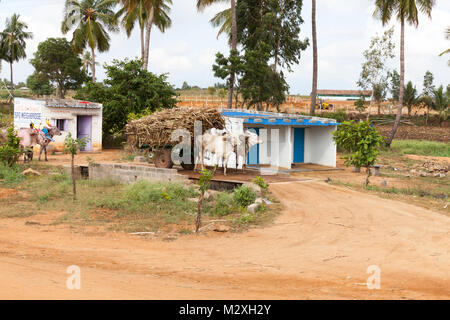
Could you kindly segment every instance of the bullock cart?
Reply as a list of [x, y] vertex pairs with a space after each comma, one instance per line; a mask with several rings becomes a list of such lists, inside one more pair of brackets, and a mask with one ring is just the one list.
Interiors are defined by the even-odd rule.
[[192, 149], [194, 145], [194, 122], [199, 120], [202, 124], [202, 134], [213, 128], [220, 129], [224, 129], [225, 125], [225, 121], [221, 113], [214, 108], [204, 108], [200, 109], [192, 108], [175, 108], [163, 110], [130, 122], [126, 125], [125, 130], [127, 137], [127, 147], [134, 152], [143, 152], [148, 156], [153, 156], [153, 161], [156, 167], [163, 168], [171, 168], [173, 165], [171, 154], [174, 146], [182, 142], [186, 142], [181, 137], [179, 141], [172, 141], [172, 133], [178, 129], [186, 129], [190, 134], [191, 144], [191, 163], [180, 163], [183, 168], [191, 171], [194, 167], [194, 154]]

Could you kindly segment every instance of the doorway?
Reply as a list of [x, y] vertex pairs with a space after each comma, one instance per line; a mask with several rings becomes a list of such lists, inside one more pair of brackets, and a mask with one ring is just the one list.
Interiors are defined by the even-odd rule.
[[77, 115], [77, 138], [80, 139], [87, 137], [89, 138], [85, 146], [79, 151], [91, 151], [92, 149], [92, 116], [79, 115], [78, 117]]
[[293, 156], [294, 163], [304, 163], [304, 154], [305, 134], [305, 128], [294, 128], [294, 158]]

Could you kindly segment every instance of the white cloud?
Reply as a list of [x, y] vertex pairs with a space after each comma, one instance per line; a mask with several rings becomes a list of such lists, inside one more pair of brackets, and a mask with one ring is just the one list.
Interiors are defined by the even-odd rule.
[[[211, 66], [218, 51], [225, 53], [229, 50], [225, 36], [216, 40], [217, 30], [210, 26], [209, 21], [218, 11], [226, 8], [226, 4], [215, 5], [200, 13], [196, 11], [195, 0], [174, 1], [171, 17], [174, 25], [162, 35], [156, 28], [152, 30], [150, 56], [150, 70], [159, 73], [169, 72], [169, 81], [180, 87], [183, 81], [205, 87], [219, 81], [213, 74]], [[359, 75], [363, 52], [368, 46], [371, 37], [387, 28], [383, 28], [380, 22], [373, 18], [373, 1], [349, 0], [319, 0], [317, 6], [319, 61], [319, 88], [354, 89]], [[443, 33], [450, 20], [450, 2], [440, 0], [432, 11], [432, 21], [421, 15], [419, 29], [408, 26], [406, 30], [406, 79], [411, 80], [421, 89], [423, 74], [428, 70], [434, 73], [436, 84], [449, 84], [447, 61], [450, 57], [438, 57], [438, 54], [449, 46], [450, 42], [446, 41]], [[35, 38], [27, 43], [27, 59], [14, 64], [15, 76], [16, 81], [24, 81], [34, 71], [29, 62], [37, 48], [38, 43], [49, 37], [61, 37], [60, 25], [63, 14], [63, 0], [40, 0], [38, 6], [36, 0], [1, 0], [0, 5], [0, 29], [3, 25], [6, 17], [16, 12], [22, 15], [22, 19], [28, 23]], [[114, 59], [133, 58], [140, 55], [140, 41], [137, 29], [129, 39], [122, 33], [111, 35], [111, 47], [109, 52], [98, 54], [99, 63], [109, 63]], [[300, 65], [293, 67], [294, 72], [286, 75], [292, 93], [309, 93], [311, 89], [312, 69], [312, 46], [302, 53]], [[311, 1], [304, 1], [302, 15], [305, 22], [302, 26], [301, 38], [311, 37]], [[394, 21], [397, 58], [391, 64], [398, 68], [399, 35], [400, 29], [398, 22]], [[9, 69], [4, 63], [1, 78], [9, 78]], [[101, 80], [105, 76], [102, 68], [98, 68], [98, 76]]]

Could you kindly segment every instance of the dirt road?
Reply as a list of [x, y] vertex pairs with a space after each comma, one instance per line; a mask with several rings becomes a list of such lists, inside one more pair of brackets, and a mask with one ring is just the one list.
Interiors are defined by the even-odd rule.
[[[387, 200], [319, 182], [284, 182], [271, 185], [272, 192], [285, 204], [285, 210], [270, 226], [242, 233], [208, 234], [182, 236], [174, 241], [147, 239], [120, 233], [77, 232], [64, 225], [46, 225], [52, 221], [52, 214], [18, 219], [0, 219], [0, 299], [108, 298], [119, 299], [135, 298], [140, 299], [229, 299], [389, 299], [450, 299], [450, 218], [431, 211], [400, 202]], [[81, 267], [81, 290], [66, 289], [67, 269], [71, 264]], [[381, 289], [369, 290], [365, 284], [369, 275], [366, 271], [373, 264], [381, 269]], [[31, 224], [26, 221], [40, 221], [42, 224]]]

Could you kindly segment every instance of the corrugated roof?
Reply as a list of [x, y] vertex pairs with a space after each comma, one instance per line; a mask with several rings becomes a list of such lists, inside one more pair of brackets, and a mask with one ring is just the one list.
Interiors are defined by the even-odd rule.
[[371, 91], [369, 90], [317, 90], [317, 94], [320, 95], [325, 95], [334, 96], [332, 95], [341, 96], [359, 96], [362, 94], [365, 96], [371, 96]]
[[47, 99], [46, 101], [45, 99], [46, 107], [65, 108], [74, 108], [93, 109], [98, 109], [102, 108], [102, 104], [93, 102], [76, 100], [60, 99]]
[[282, 125], [291, 126], [333, 126], [341, 124], [337, 123], [335, 119], [324, 118], [300, 115], [294, 114], [290, 114], [267, 112], [249, 110], [231, 109], [223, 109], [225, 110], [220, 110], [223, 115], [227, 117], [242, 118], [244, 119], [244, 124], [250, 124], [269, 125], [278, 126]]

